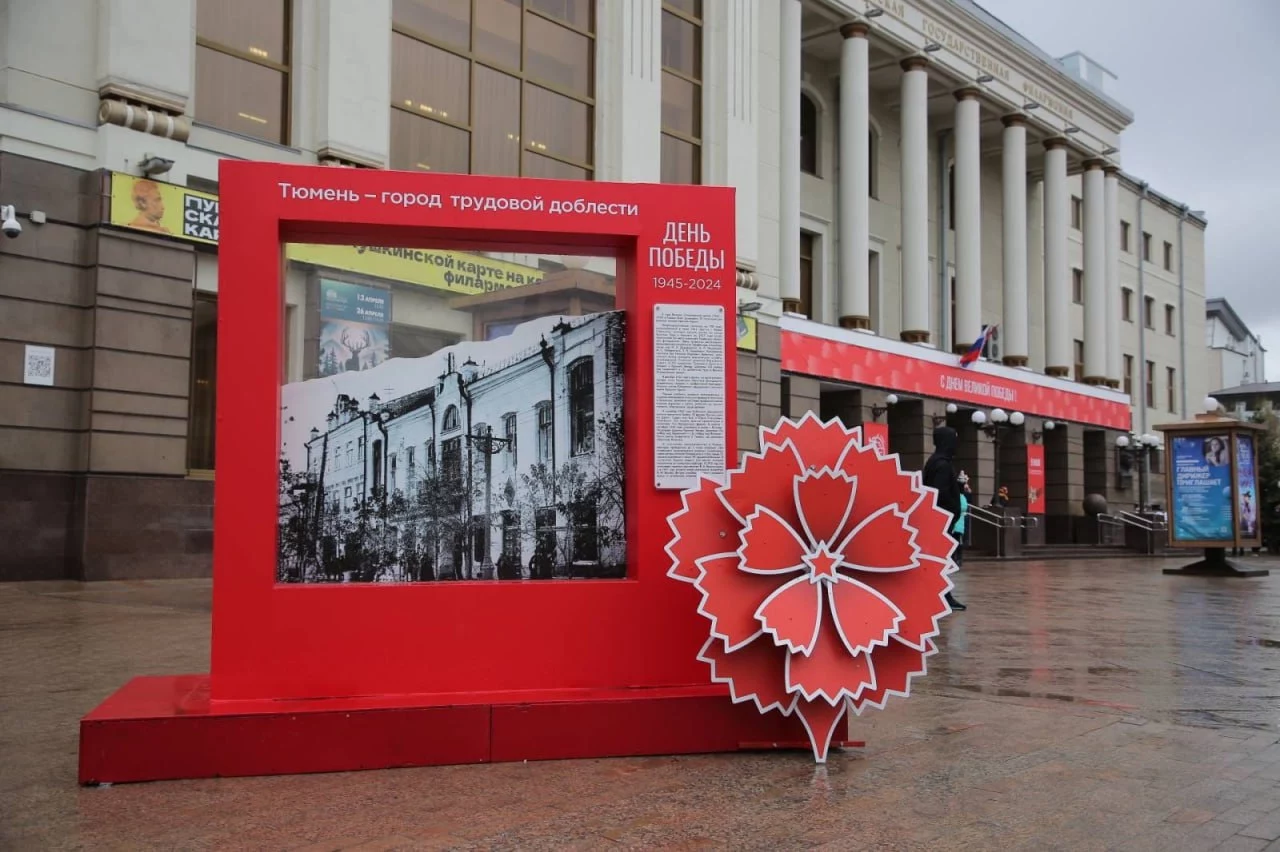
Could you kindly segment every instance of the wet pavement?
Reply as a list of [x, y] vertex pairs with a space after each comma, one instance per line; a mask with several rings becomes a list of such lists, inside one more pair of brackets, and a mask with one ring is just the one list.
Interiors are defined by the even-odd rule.
[[851, 736], [868, 741], [864, 752], [837, 754], [822, 768], [802, 753], [747, 754], [434, 768], [312, 776], [176, 782], [84, 789], [76, 786], [77, 719], [131, 676], [208, 670], [209, 585], [187, 581], [0, 585], [0, 850], [88, 849], [275, 850], [734, 848], [1255, 850], [1280, 847], [1280, 562], [1270, 578], [1234, 581], [1161, 576], [1162, 561], [1133, 560], [973, 565], [960, 574], [958, 596], [971, 607], [945, 621], [942, 648], [913, 697], [853, 722]]

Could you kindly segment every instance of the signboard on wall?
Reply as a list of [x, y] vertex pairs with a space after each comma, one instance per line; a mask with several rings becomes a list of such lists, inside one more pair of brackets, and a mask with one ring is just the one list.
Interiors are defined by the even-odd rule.
[[[339, 245], [288, 244], [285, 249], [288, 260], [464, 295], [492, 292], [537, 283], [546, 275], [543, 270], [467, 253], [421, 249]], [[111, 172], [108, 223], [113, 226], [205, 245], [218, 245], [220, 206], [218, 195], [147, 178]]]
[[386, 290], [320, 278], [320, 324], [318, 376], [324, 377], [346, 372], [355, 372], [373, 369], [390, 358], [389, 327], [391, 319], [391, 292]]
[[758, 320], [754, 317], [739, 315], [736, 320], [737, 336], [737, 348], [743, 351], [754, 352], [758, 351]]
[[1026, 466], [1028, 495], [1027, 500], [1027, 514], [1045, 514], [1047, 510], [1047, 501], [1045, 493], [1046, 478], [1044, 446], [1040, 444], [1030, 444], [1026, 446], [1027, 458]]

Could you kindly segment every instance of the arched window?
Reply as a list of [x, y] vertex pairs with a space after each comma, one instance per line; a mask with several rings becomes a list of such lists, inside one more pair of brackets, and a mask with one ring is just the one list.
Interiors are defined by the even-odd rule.
[[459, 413], [456, 405], [451, 405], [446, 409], [443, 421], [443, 431], [447, 432], [459, 429]]
[[568, 371], [569, 404], [570, 418], [570, 440], [571, 454], [575, 456], [589, 454], [594, 450], [595, 407], [594, 402], [594, 365], [591, 357], [584, 357], [571, 364]]
[[818, 110], [816, 105], [809, 95], [802, 93], [800, 103], [800, 165], [802, 172], [816, 176], [818, 175]]

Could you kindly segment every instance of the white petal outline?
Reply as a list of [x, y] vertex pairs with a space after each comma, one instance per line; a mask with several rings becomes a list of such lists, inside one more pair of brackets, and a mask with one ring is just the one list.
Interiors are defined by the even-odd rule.
[[[744, 453], [742, 461], [738, 468], [726, 472], [724, 484], [719, 487], [716, 492], [722, 503], [728, 512], [742, 523], [746, 524], [748, 519], [737, 512], [726, 498], [726, 494], [733, 486], [734, 477], [738, 476], [746, 472], [748, 459], [763, 461], [769, 452], [789, 452], [793, 456], [798, 470], [803, 472], [805, 468], [801, 457], [791, 439], [787, 439], [779, 446], [763, 446], [760, 452], [750, 453]], [[757, 509], [763, 508], [757, 504]]]
[[[814, 756], [816, 764], [825, 764], [830, 751], [830, 747], [835, 731], [843, 718], [847, 723], [852, 705], [846, 701], [844, 713], [836, 718], [827, 735], [820, 750], [817, 746], [817, 739], [803, 712], [797, 713], [809, 736], [810, 742], [814, 747]], [[835, 707], [835, 702], [830, 705]]]
[[[862, 450], [869, 449], [876, 460], [875, 464], [890, 463], [894, 464], [894, 476], [908, 475], [911, 480], [911, 489], [915, 495], [915, 500], [902, 510], [909, 514], [916, 509], [926, 490], [922, 485], [922, 478], [920, 472], [904, 470], [901, 465], [901, 456], [897, 453], [881, 455], [875, 450], [874, 444], [864, 444], [860, 443], [848, 446], [837, 463], [836, 469], [843, 471], [850, 452], [854, 452], [860, 455]], [[849, 475], [857, 477], [856, 472]]]
[[[682, 538], [676, 522], [693, 511], [688, 502], [691, 496], [701, 491], [704, 483], [709, 482], [716, 485], [717, 489], [722, 485], [715, 478], [701, 473], [698, 478], [698, 484], [691, 488], [683, 490], [680, 494], [681, 508], [667, 517], [667, 523], [673, 536], [665, 547], [664, 551], [672, 563], [667, 572], [667, 576], [677, 581], [692, 584], [696, 582], [696, 578], [691, 578], [679, 575], [678, 571], [682, 566], [674, 551], [675, 546]], [[699, 560], [704, 557], [695, 560], [695, 568]]]
[[845, 648], [853, 656], [857, 656], [861, 651], [869, 654], [876, 647], [888, 646], [888, 639], [896, 635], [900, 623], [905, 620], [905, 616], [897, 605], [882, 593], [870, 586], [855, 579], [840, 575], [836, 583], [849, 583], [868, 591], [885, 603], [897, 614], [892, 621], [892, 626], [886, 630], [880, 639], [874, 639], [866, 646], [854, 646], [845, 634], [843, 625], [840, 620], [833, 593], [829, 592], [827, 596], [828, 608], [836, 630]]
[[784, 670], [784, 685], [789, 693], [796, 694], [808, 701], [823, 700], [833, 706], [842, 699], [857, 699], [866, 689], [875, 690], [878, 681], [873, 660], [869, 653], [867, 657], [868, 669], [870, 673], [870, 681], [861, 683], [856, 691], [851, 690], [846, 686], [842, 686], [835, 696], [831, 696], [822, 687], [811, 692], [807, 691], [802, 684], [793, 682], [791, 671], [791, 663], [796, 654], [788, 654], [785, 661]]
[[697, 562], [699, 569], [699, 574], [694, 586], [701, 596], [696, 612], [711, 621], [710, 635], [723, 642], [727, 653], [731, 653], [744, 647], [765, 633], [763, 627], [759, 629], [750, 637], [735, 644], [731, 644], [728, 636], [721, 632], [717, 632], [718, 622], [718, 617], [707, 611], [705, 607], [710, 597], [710, 592], [701, 586], [701, 581], [706, 574], [704, 562], [709, 560], [733, 557], [739, 560], [739, 571], [741, 567], [741, 555], [736, 552], [729, 552], [701, 558]]
[[711, 682], [729, 685], [731, 702], [738, 704], [750, 702], [754, 703], [760, 713], [765, 714], [776, 708], [783, 716], [790, 716], [799, 700], [798, 696], [792, 695], [790, 705], [786, 706], [781, 701], [774, 701], [767, 705], [762, 704], [758, 694], [753, 692], [745, 692], [740, 694], [732, 677], [717, 675], [715, 659], [708, 656], [707, 652], [718, 639], [710, 637], [699, 652], [696, 659], [709, 665], [711, 669]]
[[910, 642], [896, 632], [891, 638], [914, 650], [923, 652], [928, 641], [939, 636], [941, 631], [940, 620], [954, 613], [946, 599], [946, 595], [956, 587], [950, 577], [960, 568], [951, 559], [941, 560], [930, 557], [922, 557], [921, 561], [928, 561], [935, 564], [941, 563], [945, 566], [940, 575], [946, 580], [946, 584], [939, 596], [943, 603], [943, 609], [936, 613], [931, 619], [931, 630], [922, 633], [918, 643]]
[[[857, 490], [858, 478], [839, 470], [825, 467], [818, 471], [806, 471], [800, 476], [793, 478], [792, 495], [803, 531], [809, 542], [809, 550], [816, 550], [823, 545], [828, 545], [833, 541], [838, 541], [851, 515]], [[830, 540], [819, 540], [814, 534], [809, 525], [800, 496], [800, 488], [803, 483], [823, 477], [830, 477], [845, 482], [850, 486], [849, 495], [840, 520]]]
[[[762, 624], [764, 632], [770, 634], [773, 638], [775, 645], [784, 647], [791, 653], [798, 653], [808, 656], [815, 647], [822, 621], [823, 604], [822, 584], [811, 584], [807, 575], [801, 575], [783, 584], [773, 591], [757, 608], [754, 615]], [[817, 596], [816, 613], [812, 635], [807, 643], [798, 645], [789, 640], [785, 640], [779, 637], [776, 629], [769, 627], [761, 613], [783, 592], [798, 584], [808, 584]]]
[[778, 436], [784, 425], [791, 425], [800, 430], [808, 423], [812, 421], [825, 431], [833, 426], [841, 430], [846, 438], [852, 438], [861, 444], [861, 427], [848, 427], [837, 417], [823, 422], [813, 410], [808, 410], [797, 420], [793, 418], [780, 418], [777, 424], [773, 427], [759, 426], [759, 444], [762, 449], [767, 446], [781, 447], [782, 443], [789, 439], [778, 440]]
[[[870, 573], [897, 573], [913, 569], [919, 565], [921, 549], [917, 543], [918, 531], [916, 527], [909, 523], [909, 515], [897, 509], [895, 504], [888, 504], [872, 513], [855, 527], [837, 547], [837, 552], [841, 559], [840, 564], [854, 570]], [[843, 554], [864, 528], [886, 513], [892, 513], [900, 520], [903, 530], [908, 534], [908, 544], [912, 551], [909, 563], [898, 567], [872, 567], [850, 562]]]
[[737, 552], [742, 558], [741, 570], [751, 573], [765, 576], [780, 575], [799, 570], [807, 570], [808, 566], [803, 561], [793, 566], [768, 570], [749, 567], [745, 552], [747, 546], [746, 535], [754, 528], [753, 523], [760, 515], [767, 515], [771, 517], [791, 534], [794, 540], [807, 555], [810, 549], [807, 544], [788, 522], [771, 509], [764, 506], [757, 506], [756, 510], [747, 519], [744, 527], [740, 530], [738, 535], [740, 543]]
[[[895, 640], [914, 650], [921, 651], [921, 664], [922, 668], [918, 671], [908, 673], [904, 690], [886, 689], [883, 697], [879, 702], [867, 701], [860, 706], [854, 702], [850, 702], [850, 708], [855, 716], [860, 716], [865, 709], [883, 710], [891, 697], [909, 698], [912, 680], [927, 675], [928, 663], [928, 658], [937, 653], [938, 649], [936, 643], [930, 648], [918, 648], [894, 636]], [[948, 605], [948, 615], [950, 610]]]

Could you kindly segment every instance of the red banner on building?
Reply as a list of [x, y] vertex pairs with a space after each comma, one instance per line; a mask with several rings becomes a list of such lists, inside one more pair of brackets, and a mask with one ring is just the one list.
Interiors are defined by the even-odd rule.
[[1045, 461], [1043, 444], [1030, 444], [1026, 446], [1027, 456], [1027, 486], [1028, 490], [1027, 507], [1027, 514], [1046, 514], [1045, 485]]
[[889, 451], [889, 432], [887, 423], [873, 422], [863, 422], [862, 431], [864, 444], [873, 444], [881, 454], [887, 455]]

